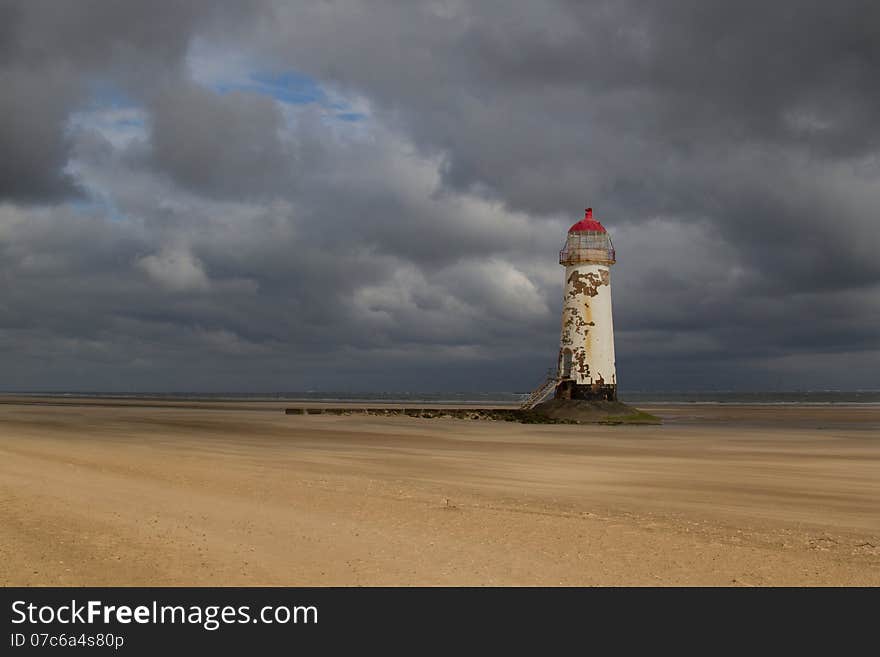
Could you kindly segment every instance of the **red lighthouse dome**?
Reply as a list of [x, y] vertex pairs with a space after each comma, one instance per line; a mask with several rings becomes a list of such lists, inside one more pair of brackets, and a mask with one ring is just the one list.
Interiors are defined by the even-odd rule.
[[576, 223], [569, 229], [568, 233], [576, 232], [589, 231], [600, 232], [604, 233], [606, 230], [601, 223], [593, 219], [593, 215], [592, 208], [587, 208], [585, 211], [585, 218]]

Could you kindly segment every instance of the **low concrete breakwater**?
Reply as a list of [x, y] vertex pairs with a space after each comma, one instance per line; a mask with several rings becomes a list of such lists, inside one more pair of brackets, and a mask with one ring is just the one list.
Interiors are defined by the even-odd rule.
[[529, 411], [517, 409], [457, 408], [426, 408], [346, 407], [342, 408], [328, 407], [307, 407], [303, 408], [286, 408], [285, 413], [289, 415], [358, 415], [381, 416], [404, 416], [431, 419], [438, 418], [449, 418], [479, 420], [512, 421], [523, 421], [524, 416], [534, 414]]
[[[555, 409], [551, 415], [540, 407], [533, 409], [507, 408], [405, 408], [383, 407], [302, 407], [286, 408], [285, 413], [289, 415], [337, 415], [341, 416], [362, 415], [387, 417], [402, 416], [430, 419], [437, 419], [441, 418], [517, 422], [528, 424], [659, 424], [660, 420], [653, 416], [617, 403], [582, 402], [580, 412], [568, 412]], [[619, 414], [613, 416], [603, 405], [612, 405]]]

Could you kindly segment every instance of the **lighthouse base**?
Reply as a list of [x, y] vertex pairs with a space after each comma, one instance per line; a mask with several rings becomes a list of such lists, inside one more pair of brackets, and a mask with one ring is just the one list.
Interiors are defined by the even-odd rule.
[[557, 386], [554, 394], [555, 399], [572, 400], [603, 401], [617, 401], [617, 388], [616, 384], [577, 384], [573, 381], [569, 380], [563, 380]]

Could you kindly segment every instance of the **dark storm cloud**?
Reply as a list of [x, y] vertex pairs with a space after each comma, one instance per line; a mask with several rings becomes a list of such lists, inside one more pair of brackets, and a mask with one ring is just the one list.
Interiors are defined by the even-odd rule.
[[0, 161], [0, 198], [9, 198], [27, 201], [56, 198], [75, 193], [74, 182], [62, 171], [68, 159], [69, 141], [64, 134], [64, 124], [69, 106], [77, 96], [75, 86], [69, 83], [62, 72], [45, 72], [37, 77], [28, 71], [0, 69], [0, 87], [3, 91], [0, 97], [0, 151], [3, 155]]
[[185, 185], [205, 194], [229, 198], [241, 198], [253, 193], [282, 193], [292, 182], [289, 177], [294, 154], [286, 148], [280, 137], [282, 118], [276, 103], [263, 96], [238, 92], [220, 95], [187, 82], [165, 86], [158, 92], [150, 105], [152, 120], [152, 146], [156, 166]]
[[4, 156], [0, 165], [0, 198], [28, 201], [54, 200], [77, 193], [71, 177], [64, 171], [70, 152], [71, 141], [66, 131], [66, 120], [77, 107], [90, 101], [94, 82], [102, 81], [136, 96], [167, 76], [175, 77], [195, 29], [229, 29], [254, 14], [255, 2], [176, 2], [122, 3], [111, 0], [87, 0], [75, 3], [60, 3], [44, 0], [1, 0], [0, 7], [0, 148]]
[[[164, 4], [0, 2], [0, 203], [0, 350], [14, 387], [273, 389], [296, 387], [473, 388], [526, 387], [552, 362], [558, 338], [560, 279], [554, 253], [583, 205], [593, 205], [613, 234], [620, 260], [614, 271], [619, 374], [624, 387], [875, 386], [871, 365], [880, 367], [880, 264], [876, 207], [880, 206], [879, 10], [875, 3], [751, 2], [336, 2], [323, 3], [217, 2]], [[275, 98], [253, 84], [253, 76], [267, 72], [324, 86], [343, 100]], [[206, 58], [213, 76], [245, 76], [223, 86], [199, 77]], [[355, 121], [342, 125], [333, 113], [346, 113]]]

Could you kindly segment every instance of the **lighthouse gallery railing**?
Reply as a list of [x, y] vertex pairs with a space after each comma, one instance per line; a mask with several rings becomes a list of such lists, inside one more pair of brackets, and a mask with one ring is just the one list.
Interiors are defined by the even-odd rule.
[[565, 245], [559, 253], [559, 263], [566, 266], [583, 262], [593, 262], [613, 264], [616, 260], [614, 247], [608, 234], [603, 232], [582, 232], [569, 234]]

